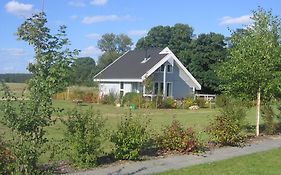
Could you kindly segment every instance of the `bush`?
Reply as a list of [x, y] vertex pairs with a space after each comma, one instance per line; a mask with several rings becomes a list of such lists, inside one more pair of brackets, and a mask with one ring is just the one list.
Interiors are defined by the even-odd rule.
[[148, 134], [147, 125], [148, 121], [143, 121], [143, 119], [139, 118], [133, 117], [131, 113], [129, 113], [129, 114], [124, 117], [126, 118], [122, 118], [121, 122], [117, 129], [111, 136], [111, 140], [115, 145], [114, 155], [116, 159], [129, 160], [136, 160], [140, 159], [140, 152], [141, 150], [147, 142], [149, 137], [148, 138]]
[[0, 174], [7, 175], [12, 174], [15, 170], [14, 171], [15, 161], [16, 160], [15, 158], [10, 150], [9, 148], [8, 150], [6, 143], [5, 144], [1, 137], [0, 136]]
[[138, 93], [134, 92], [128, 92], [130, 93], [126, 93], [122, 99], [122, 105], [124, 105], [128, 106], [133, 104], [136, 105], [141, 106], [143, 102], [142, 95]]
[[99, 113], [90, 109], [85, 112], [79, 112], [76, 110], [72, 111], [69, 116], [69, 119], [63, 122], [66, 126], [65, 138], [67, 146], [68, 155], [73, 162], [75, 166], [82, 167], [90, 167], [96, 165], [98, 156], [102, 153], [102, 144], [103, 138], [102, 136], [104, 131], [105, 121]]
[[217, 107], [224, 107], [228, 105], [229, 101], [229, 99], [224, 95], [217, 95], [216, 98], [215, 103]]
[[245, 135], [243, 132], [243, 127], [246, 115], [245, 110], [245, 109], [237, 104], [231, 103], [226, 106], [221, 110], [219, 116], [218, 114], [212, 122], [211, 122], [207, 128], [207, 131], [210, 135], [211, 140], [215, 142], [224, 146], [224, 145], [228, 145], [235, 146], [243, 144], [245, 140]]
[[161, 108], [169, 109], [170, 108], [175, 108], [176, 106], [176, 104], [174, 100], [172, 99], [174, 98], [169, 97], [167, 98], [163, 100], [162, 100], [161, 104]]
[[196, 104], [201, 108], [205, 108], [206, 106], [205, 107], [206, 101], [202, 98], [196, 98], [194, 102], [194, 104]]
[[187, 98], [183, 100], [183, 108], [185, 109], [189, 109], [189, 107], [193, 105], [193, 99], [191, 98]]
[[262, 106], [261, 111], [261, 115], [264, 121], [265, 127], [265, 133], [269, 135], [273, 135], [276, 131], [277, 126], [275, 122], [274, 121], [274, 120], [276, 116], [272, 108], [269, 104], [266, 104]]
[[185, 153], [193, 151], [199, 146], [199, 143], [195, 133], [192, 128], [186, 128], [188, 129], [183, 128], [179, 121], [175, 120], [171, 123], [171, 125], [170, 126], [166, 126], [163, 130], [161, 135], [159, 136], [158, 137], [156, 141], [159, 148], [161, 150], [165, 152], [168, 151], [176, 151]]
[[101, 103], [104, 104], [109, 104], [114, 105], [118, 98], [117, 94], [113, 93], [115, 92], [111, 92], [107, 95], [104, 95], [101, 100]]

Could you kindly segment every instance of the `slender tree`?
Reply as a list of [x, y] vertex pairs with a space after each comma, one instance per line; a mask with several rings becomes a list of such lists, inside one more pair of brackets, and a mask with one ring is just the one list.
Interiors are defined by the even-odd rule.
[[221, 65], [218, 71], [218, 75], [222, 82], [221, 89], [232, 95], [252, 100], [256, 99], [256, 135], [259, 136], [260, 108], [261, 100], [267, 101], [279, 95], [281, 91], [281, 66], [280, 37], [280, 31], [281, 27], [280, 18], [276, 16], [273, 16], [271, 11], [266, 11], [260, 7], [259, 9], [253, 12], [253, 16], [252, 18], [253, 24], [244, 31], [242, 35], [234, 33], [232, 34], [231, 41], [232, 46], [230, 50], [229, 60]]

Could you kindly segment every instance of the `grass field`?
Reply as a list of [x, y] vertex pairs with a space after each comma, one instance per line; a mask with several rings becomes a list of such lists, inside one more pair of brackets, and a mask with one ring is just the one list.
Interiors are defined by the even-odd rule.
[[189, 175], [187, 174], [194, 175], [281, 175], [281, 148], [273, 150], [249, 155], [221, 161], [205, 164], [203, 164], [177, 170], [168, 171], [164, 173], [160, 173], [157, 175]]

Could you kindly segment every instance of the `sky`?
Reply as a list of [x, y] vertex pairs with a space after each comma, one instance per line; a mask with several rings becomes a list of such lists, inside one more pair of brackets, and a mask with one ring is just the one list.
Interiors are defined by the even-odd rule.
[[271, 9], [274, 15], [281, 16], [281, 1], [277, 0], [178, 0], [79, 0], [0, 0], [0, 19], [1, 23], [0, 32], [0, 73], [27, 73], [26, 66], [33, 61], [34, 53], [32, 47], [25, 42], [17, 40], [16, 32], [18, 27], [29, 17], [34, 13], [44, 10], [47, 16], [48, 22], [48, 26], [54, 34], [60, 25], [67, 25], [67, 35], [71, 42], [70, 48], [82, 50], [79, 56], [89, 56], [97, 60], [99, 55], [103, 53], [97, 47], [97, 42], [103, 34], [108, 33], [120, 34], [123, 33], [131, 37], [135, 45], [139, 38], [143, 37], [153, 27], [159, 25], [173, 25], [177, 23], [189, 24], [194, 30], [194, 34], [207, 33], [211, 32], [220, 33], [226, 36], [230, 36], [229, 29], [233, 30], [237, 28], [241, 28], [251, 24], [252, 10], [256, 9], [260, 6], [267, 10]]

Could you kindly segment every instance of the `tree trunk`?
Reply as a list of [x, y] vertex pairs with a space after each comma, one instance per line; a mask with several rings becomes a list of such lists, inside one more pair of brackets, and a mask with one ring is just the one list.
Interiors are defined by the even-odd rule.
[[260, 115], [260, 98], [261, 92], [260, 94], [260, 89], [259, 87], [257, 94], [257, 99], [256, 114], [256, 136], [259, 136], [259, 129]]

